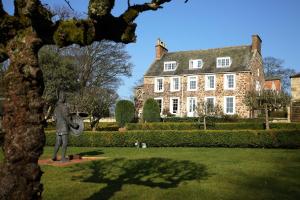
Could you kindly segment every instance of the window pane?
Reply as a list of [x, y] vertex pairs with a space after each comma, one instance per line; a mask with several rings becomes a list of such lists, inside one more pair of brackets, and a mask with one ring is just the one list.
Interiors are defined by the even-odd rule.
[[234, 75], [227, 75], [227, 78], [228, 88], [234, 88]]
[[226, 113], [233, 113], [233, 98], [231, 97], [227, 97], [226, 100]]
[[173, 101], [172, 105], [173, 103], [173, 110], [172, 108], [173, 112], [173, 113], [177, 113], [178, 109], [178, 99], [174, 99], [171, 101]]
[[162, 100], [160, 99], [156, 99], [157, 104], [158, 103], [160, 110], [161, 113], [162, 111]]

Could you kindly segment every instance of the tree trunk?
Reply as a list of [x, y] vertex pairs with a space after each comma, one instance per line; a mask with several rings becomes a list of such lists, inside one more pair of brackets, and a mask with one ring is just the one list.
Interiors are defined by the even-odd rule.
[[204, 130], [206, 130], [207, 129], [206, 124], [206, 116], [204, 116], [203, 125], [204, 123]]
[[269, 130], [270, 129], [269, 124], [269, 115], [267, 107], [267, 105], [265, 105], [265, 118], [266, 130]]
[[41, 97], [44, 89], [42, 73], [38, 65], [38, 60], [37, 53], [41, 45], [41, 41], [31, 29], [26, 29], [13, 39], [9, 43], [7, 48], [9, 56], [11, 62], [6, 77], [7, 89], [6, 98], [4, 104], [4, 116], [3, 125], [5, 133], [5, 139], [3, 149], [5, 158], [3, 163], [0, 167], [0, 199], [29, 199], [41, 199], [43, 187], [40, 181], [42, 172], [38, 164], [38, 160], [43, 151], [43, 147], [45, 143], [43, 107], [43, 101]]

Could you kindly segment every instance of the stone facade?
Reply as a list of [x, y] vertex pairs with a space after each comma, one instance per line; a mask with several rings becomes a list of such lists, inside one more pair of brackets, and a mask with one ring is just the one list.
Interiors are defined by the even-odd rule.
[[292, 101], [300, 101], [300, 74], [298, 74], [291, 77], [291, 89]]
[[[164, 75], [160, 74], [156, 76], [148, 76], [146, 72], [144, 79], [144, 84], [136, 90], [136, 107], [139, 113], [141, 114], [143, 102], [149, 98], [158, 98], [162, 99], [162, 110], [169, 111], [170, 109], [170, 99], [175, 97], [179, 99], [179, 111], [176, 116], [184, 117], [188, 115], [187, 101], [188, 97], [195, 97], [197, 101], [197, 104], [204, 102], [206, 97], [215, 97], [215, 104], [219, 106], [223, 112], [224, 108], [224, 97], [231, 96], [235, 98], [235, 112], [231, 114], [236, 114], [240, 117], [246, 118], [250, 117], [250, 112], [248, 108], [244, 103], [245, 95], [249, 90], [260, 90], [264, 85], [264, 72], [262, 62], [260, 38], [257, 35], [252, 41], [254, 45], [250, 46], [251, 55], [248, 60], [246, 70], [236, 70], [230, 71], [230, 69], [222, 72], [218, 71], [214, 72], [200, 73], [196, 74], [180, 73], [172, 75]], [[225, 74], [235, 74], [235, 89], [225, 89], [224, 82]], [[215, 75], [215, 90], [205, 90], [205, 75]], [[188, 91], [188, 76], [197, 76], [197, 91]], [[180, 86], [179, 91], [173, 92], [170, 87], [172, 77], [179, 77]], [[158, 77], [163, 79], [163, 92], [155, 92], [155, 81]], [[186, 65], [187, 69], [189, 67], [187, 63]], [[158, 47], [156, 45], [156, 52]], [[161, 59], [164, 59], [163, 55]]]

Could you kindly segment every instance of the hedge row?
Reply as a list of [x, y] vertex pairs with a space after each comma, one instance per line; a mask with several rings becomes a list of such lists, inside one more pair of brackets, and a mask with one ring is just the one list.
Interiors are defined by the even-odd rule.
[[[119, 126], [118, 125], [116, 122], [101, 122], [99, 123], [98, 124], [98, 125], [96, 129], [98, 131], [118, 131]], [[47, 131], [55, 130], [56, 129], [55, 127], [55, 123], [53, 122], [48, 122], [48, 124], [46, 128], [44, 129]], [[91, 127], [89, 122], [84, 122], [84, 130], [89, 131], [91, 131]]]
[[[207, 121], [211, 121], [217, 123], [224, 123], [241, 122], [254, 122], [252, 123], [263, 122], [264, 120], [264, 118], [240, 118], [236, 115], [223, 115], [221, 116], [209, 116], [207, 117]], [[166, 117], [162, 119], [162, 121], [167, 122], [196, 122], [200, 119], [197, 117]]]
[[[189, 130], [202, 129], [204, 125], [199, 125], [198, 123], [182, 122], [178, 123], [174, 122], [167, 122], [163, 123], [130, 123], [125, 126], [129, 130]], [[212, 125], [211, 126], [208, 122], [208, 129], [219, 130], [241, 130], [245, 129], [254, 130], [261, 130], [265, 128], [264, 123], [255, 123], [251, 122], [253, 123], [216, 123]], [[271, 123], [270, 126], [271, 129], [296, 129], [300, 130], [300, 123]]]
[[[219, 131], [215, 130], [207, 131], [202, 131], [198, 130], [196, 131], [138, 131], [116, 132], [86, 132], [79, 137], [70, 136], [69, 142], [69, 146], [86, 147], [133, 147], [135, 142], [137, 141], [146, 143], [148, 147], [255, 147], [278, 148], [300, 148], [300, 133], [296, 130], [278, 130], [274, 131], [256, 130], [225, 131]], [[55, 145], [55, 132], [51, 131], [46, 133], [46, 145], [51, 146]]]

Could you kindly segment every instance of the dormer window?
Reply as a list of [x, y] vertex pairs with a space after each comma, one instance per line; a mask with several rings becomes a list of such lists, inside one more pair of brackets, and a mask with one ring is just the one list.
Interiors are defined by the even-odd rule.
[[230, 57], [218, 57], [216, 63], [217, 61], [217, 68], [223, 68], [230, 67], [230, 66], [232, 62]]
[[203, 64], [203, 60], [201, 59], [197, 59], [195, 60], [190, 60], [189, 68], [192, 69], [197, 69], [202, 68]]
[[164, 71], [175, 71], [177, 66], [177, 65], [176, 61], [167, 61], [169, 62], [164, 62]]

